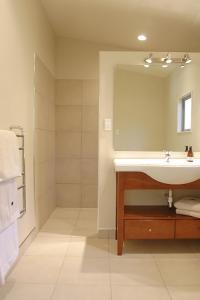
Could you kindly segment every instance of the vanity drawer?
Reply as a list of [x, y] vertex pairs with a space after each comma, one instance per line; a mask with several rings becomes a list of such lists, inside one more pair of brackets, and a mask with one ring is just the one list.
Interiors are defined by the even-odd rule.
[[196, 220], [177, 220], [176, 223], [176, 231], [175, 235], [176, 239], [191, 239], [200, 238], [200, 220], [198, 219], [194, 219]]
[[175, 220], [125, 220], [125, 233], [125, 239], [174, 239]]

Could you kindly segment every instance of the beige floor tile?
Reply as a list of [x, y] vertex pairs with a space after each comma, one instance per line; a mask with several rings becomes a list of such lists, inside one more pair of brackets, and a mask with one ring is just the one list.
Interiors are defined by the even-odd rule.
[[111, 292], [109, 287], [107, 286], [98, 286], [90, 285], [86, 286], [74, 285], [58, 285], [55, 290], [52, 300], [80, 300], [78, 299], [87, 300], [111, 300]]
[[55, 218], [49, 218], [47, 222], [44, 225], [41, 230], [41, 232], [45, 232], [61, 234], [70, 235], [74, 227], [75, 221], [75, 219], [67, 220], [69, 219]]
[[96, 238], [98, 237], [98, 232], [96, 227], [94, 228], [84, 227], [86, 228], [79, 227], [75, 227], [72, 232], [72, 237], [81, 237]]
[[190, 246], [193, 247], [194, 250], [195, 248], [195, 252], [200, 253], [200, 240], [193, 240], [191, 241], [190, 242]]
[[59, 277], [58, 283], [65, 284], [83, 284], [108, 285], [109, 283], [109, 261], [108, 259], [100, 258], [89, 259], [85, 258], [78, 258], [66, 257], [65, 261], [62, 267]]
[[89, 218], [92, 219], [92, 218], [95, 219], [97, 218], [97, 208], [82, 208], [81, 207], [80, 212], [79, 218], [84, 219], [84, 218], [89, 219]]
[[69, 237], [67, 237], [63, 235], [53, 234], [43, 233], [39, 233], [36, 238], [32, 243], [25, 253], [25, 255], [51, 255], [55, 256], [56, 255], [65, 256], [67, 250], [69, 245]]
[[161, 272], [163, 278], [166, 284], [169, 285], [173, 286], [180, 285], [199, 285], [200, 283], [200, 259], [187, 259], [189, 258], [181, 259], [171, 259], [167, 258], [169, 259], [157, 259], [158, 266]]
[[31, 284], [23, 284], [17, 283], [15, 284], [9, 283], [0, 289], [0, 299], [3, 300], [36, 300], [34, 299], [41, 300], [50, 300], [52, 293], [53, 293], [54, 285]]
[[159, 287], [147, 286], [139, 287], [133, 286], [135, 287], [128, 286], [124, 286], [118, 285], [120, 286], [112, 286], [112, 300], [128, 300], [132, 299], [141, 300], [170, 300], [170, 298], [166, 288], [164, 287]]
[[111, 283], [113, 284], [132, 285], [160, 285], [160, 286], [164, 284], [159, 271], [155, 262], [153, 259], [134, 259], [132, 258], [130, 259], [121, 257], [121, 259], [117, 258], [111, 259]]
[[171, 240], [161, 241], [157, 240], [159, 241], [152, 241], [155, 242], [151, 245], [153, 246], [154, 244], [154, 247], [152, 247], [152, 253], [155, 258], [182, 258], [191, 257], [191, 258], [195, 256], [195, 248], [193, 244], [191, 241], [185, 240]]
[[77, 221], [77, 222], [76, 226], [82, 228], [87, 228], [92, 229], [97, 228], [97, 221], [95, 217], [94, 219], [88, 218], [89, 219], [85, 218], [83, 219], [79, 217]]
[[[152, 259], [153, 257], [149, 248], [147, 241], [135, 241], [131, 240], [129, 241], [125, 241], [123, 251], [123, 258], [147, 258]], [[117, 257], [117, 241], [114, 239], [109, 239], [109, 252], [112, 258], [113, 257]], [[122, 258], [120, 257], [119, 257], [120, 259]]]
[[51, 215], [50, 218], [67, 218], [68, 220], [73, 219], [77, 219], [79, 215], [80, 209], [81, 208], [63, 208], [57, 207]]
[[67, 256], [74, 257], [93, 258], [101, 258], [108, 257], [109, 253], [108, 248], [108, 239], [103, 239], [77, 238], [73, 238], [70, 243], [67, 252]]
[[9, 282], [32, 283], [38, 283], [45, 284], [47, 283], [52, 284], [56, 282], [63, 260], [63, 256], [42, 256], [35, 255], [31, 256], [23, 256], [20, 260], [19, 262], [9, 276], [8, 279]]
[[171, 296], [172, 300], [199, 300], [200, 298], [200, 286], [194, 286], [190, 287], [186, 286], [180, 286], [178, 287], [168, 287], [169, 292]]
[[189, 253], [185, 251], [186, 252], [182, 251], [184, 252], [179, 251], [181, 252], [167, 253], [159, 253], [153, 254], [153, 256], [156, 260], [163, 259], [192, 259], [197, 258], [195, 259], [200, 259], [200, 255], [199, 253], [195, 253], [191, 252]]

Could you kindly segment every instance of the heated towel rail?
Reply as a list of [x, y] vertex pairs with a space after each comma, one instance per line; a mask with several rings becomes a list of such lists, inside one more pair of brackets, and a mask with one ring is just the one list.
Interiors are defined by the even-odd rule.
[[16, 126], [12, 125], [14, 126], [10, 126], [10, 130], [14, 132], [17, 135], [15, 136], [21, 140], [20, 142], [19, 151], [22, 151], [22, 183], [18, 188], [18, 190], [23, 190], [22, 194], [23, 196], [23, 206], [20, 212], [20, 217], [18, 218], [22, 218], [25, 215], [26, 211], [26, 181], [25, 164], [25, 151], [24, 147], [25, 145], [24, 136], [24, 132], [22, 127], [20, 126]]

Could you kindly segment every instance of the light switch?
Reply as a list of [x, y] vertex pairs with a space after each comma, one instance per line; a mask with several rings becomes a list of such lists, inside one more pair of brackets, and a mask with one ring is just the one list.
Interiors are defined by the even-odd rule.
[[111, 118], [108, 118], [104, 119], [104, 131], [112, 131], [112, 119]]

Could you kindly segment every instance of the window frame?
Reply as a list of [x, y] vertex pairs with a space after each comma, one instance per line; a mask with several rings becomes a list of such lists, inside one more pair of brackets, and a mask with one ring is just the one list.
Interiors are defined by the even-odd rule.
[[[179, 133], [190, 132], [192, 131], [192, 102], [193, 96], [191, 91], [180, 98], [178, 106], [178, 131]], [[186, 112], [185, 105], [186, 101], [188, 100], [191, 99], [191, 125], [189, 129], [186, 129], [185, 126], [185, 110]]]

